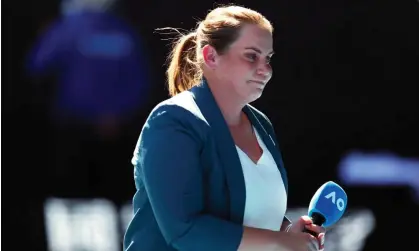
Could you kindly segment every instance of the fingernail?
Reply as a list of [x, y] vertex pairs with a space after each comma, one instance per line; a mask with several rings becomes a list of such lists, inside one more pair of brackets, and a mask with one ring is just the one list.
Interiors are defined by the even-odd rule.
[[308, 216], [305, 215], [301, 217], [306, 221], [311, 221], [311, 218]]

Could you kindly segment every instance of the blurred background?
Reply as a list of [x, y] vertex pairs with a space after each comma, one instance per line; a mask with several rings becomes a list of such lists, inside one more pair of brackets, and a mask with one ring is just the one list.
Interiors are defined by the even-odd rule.
[[[134, 193], [133, 169], [130, 163], [134, 147], [146, 117], [155, 105], [168, 97], [165, 81], [165, 60], [170, 48], [170, 40], [176, 36], [156, 33], [155, 28], [169, 27], [193, 29], [197, 19], [204, 18], [208, 10], [216, 6], [214, 1], [61, 0], [36, 1], [3, 1], [3, 46], [2, 120], [3, 208], [3, 243], [13, 245], [13, 249], [48, 251], [120, 251], [125, 228], [132, 215], [131, 200]], [[305, 0], [249, 1], [234, 2], [259, 11], [275, 24], [275, 55], [272, 61], [274, 75], [263, 96], [254, 105], [268, 115], [274, 125], [280, 141], [290, 185], [288, 213], [292, 219], [306, 213], [311, 197], [324, 182], [332, 180], [340, 184], [348, 194], [349, 202], [346, 216], [327, 232], [326, 251], [359, 251], [417, 249], [419, 201], [419, 4], [417, 0], [334, 0], [312, 1]]]

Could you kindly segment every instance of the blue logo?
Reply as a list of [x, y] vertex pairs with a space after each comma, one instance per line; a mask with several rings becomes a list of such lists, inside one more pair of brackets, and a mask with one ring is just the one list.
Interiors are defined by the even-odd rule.
[[337, 184], [335, 182], [329, 181], [323, 185], [317, 190], [310, 203], [308, 213], [309, 217], [314, 213], [318, 213], [325, 217], [326, 220], [323, 226], [326, 227], [330, 226], [336, 223], [343, 215], [347, 205], [347, 196], [344, 190]]

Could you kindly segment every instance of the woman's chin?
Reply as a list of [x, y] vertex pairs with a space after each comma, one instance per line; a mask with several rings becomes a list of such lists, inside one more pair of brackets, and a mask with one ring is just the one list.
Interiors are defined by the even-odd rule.
[[248, 97], [249, 103], [254, 101], [260, 98], [263, 92], [263, 89], [255, 89], [255, 91], [254, 89]]

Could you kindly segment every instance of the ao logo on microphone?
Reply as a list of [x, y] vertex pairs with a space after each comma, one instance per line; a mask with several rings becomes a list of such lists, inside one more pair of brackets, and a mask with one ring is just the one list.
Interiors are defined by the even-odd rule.
[[342, 198], [338, 198], [336, 201], [336, 191], [335, 193], [334, 191], [330, 193], [325, 196], [326, 199], [331, 199], [333, 204], [335, 204], [337, 207], [339, 211], [343, 211], [345, 208], [345, 203], [343, 199]]

